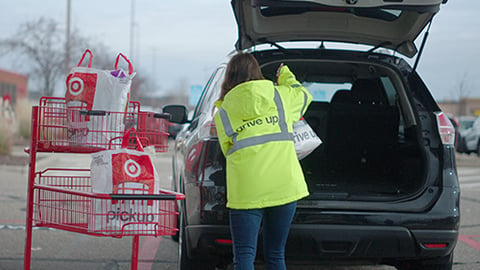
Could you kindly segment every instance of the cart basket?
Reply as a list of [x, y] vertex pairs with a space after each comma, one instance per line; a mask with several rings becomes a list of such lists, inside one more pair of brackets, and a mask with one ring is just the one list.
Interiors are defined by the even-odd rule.
[[47, 169], [36, 174], [36, 184], [34, 188], [34, 212], [33, 219], [35, 227], [48, 227], [90, 235], [120, 238], [124, 236], [141, 235], [174, 235], [178, 231], [176, 222], [178, 213], [176, 209], [176, 200], [184, 199], [184, 195], [176, 192], [161, 189], [158, 194], [149, 195], [137, 194], [103, 194], [91, 192], [89, 169]]

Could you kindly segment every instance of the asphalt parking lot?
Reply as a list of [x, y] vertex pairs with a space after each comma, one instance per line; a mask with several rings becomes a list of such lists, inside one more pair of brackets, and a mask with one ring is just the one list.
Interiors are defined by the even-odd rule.
[[[31, 269], [98, 269], [103, 270], [130, 269], [132, 242], [132, 237], [117, 239], [109, 237], [96, 237], [46, 228], [34, 228], [33, 233]], [[0, 165], [0, 244], [0, 270], [14, 270], [22, 268], [24, 255], [26, 194], [26, 186], [28, 175], [28, 166], [22, 165]], [[459, 240], [455, 249], [454, 264], [454, 270], [467, 270], [480, 269], [480, 158], [475, 155], [457, 155], [457, 164], [462, 190], [461, 213], [462, 217]], [[177, 269], [177, 251], [178, 245], [167, 236], [157, 238], [142, 236], [139, 249], [139, 269]], [[87, 166], [90, 160], [89, 155], [77, 155], [73, 158], [67, 154], [44, 155], [40, 154], [38, 160], [39, 166], [72, 167], [78, 167]], [[162, 180], [161, 185], [168, 188], [171, 180], [170, 171], [170, 153], [161, 153], [154, 160]], [[289, 267], [289, 269], [315, 269], [354, 270], [361, 269], [390, 270], [395, 268], [387, 266], [365, 267], [358, 266], [350, 267], [335, 265]], [[16, 147], [15, 155], [23, 156], [22, 147]]]

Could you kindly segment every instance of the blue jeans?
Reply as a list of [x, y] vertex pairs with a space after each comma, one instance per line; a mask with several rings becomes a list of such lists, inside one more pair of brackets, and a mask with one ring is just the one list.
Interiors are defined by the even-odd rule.
[[267, 270], [286, 270], [285, 259], [285, 248], [291, 223], [296, 209], [296, 202], [284, 205], [260, 209], [242, 210], [230, 209], [230, 226], [233, 243], [234, 265], [234, 270], [254, 270], [254, 263], [256, 255], [257, 242], [259, 231], [263, 220], [263, 245], [265, 265]]

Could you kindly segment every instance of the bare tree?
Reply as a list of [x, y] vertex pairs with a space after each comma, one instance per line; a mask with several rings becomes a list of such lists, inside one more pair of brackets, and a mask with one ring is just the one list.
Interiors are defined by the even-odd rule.
[[459, 100], [466, 98], [471, 95], [471, 88], [469, 87], [470, 85], [468, 81], [468, 74], [469, 73], [465, 72], [459, 77], [458, 82], [456, 88], [456, 96], [457, 96]]
[[468, 74], [469, 73], [465, 72], [461, 75], [460, 74], [458, 81], [457, 81], [454, 89], [452, 92], [454, 96], [458, 101], [458, 106], [456, 114], [459, 115], [465, 115], [467, 110], [467, 100], [466, 100], [470, 95], [472, 90], [471, 85], [468, 80]]
[[468, 79], [468, 72], [464, 71], [461, 75], [459, 75], [457, 80], [454, 86], [450, 93], [451, 94], [453, 99], [460, 101], [464, 99], [469, 97], [472, 91], [471, 85]]
[[[29, 76], [35, 87], [42, 95], [53, 96], [55, 87], [69, 70], [65, 69], [65, 30], [58, 22], [50, 18], [42, 17], [22, 24], [13, 36], [0, 41], [0, 55], [8, 54], [10, 56], [13, 54], [20, 56], [20, 61], [24, 62], [28, 70]], [[114, 61], [113, 52], [110, 57], [107, 57], [109, 49], [100, 42], [92, 42], [80, 35], [78, 29], [71, 33], [70, 52], [71, 52], [70, 61], [66, 66], [71, 67], [76, 66], [82, 54], [86, 48], [90, 48], [95, 53], [94, 62], [96, 67], [103, 68], [112, 68]]]
[[51, 19], [41, 17], [40, 19], [22, 24], [15, 35], [0, 42], [3, 52], [16, 53], [20, 54], [28, 59], [31, 66], [30, 75], [33, 80], [39, 83], [42, 94], [48, 95], [52, 95], [54, 90], [55, 81], [63, 72], [64, 54], [62, 53], [64, 49], [63, 32], [59, 27], [58, 23]]

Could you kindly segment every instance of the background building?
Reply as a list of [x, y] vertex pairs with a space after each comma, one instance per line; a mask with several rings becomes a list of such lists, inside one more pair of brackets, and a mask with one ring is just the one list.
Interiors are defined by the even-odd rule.
[[9, 95], [12, 99], [13, 104], [15, 104], [17, 99], [27, 98], [28, 94], [27, 89], [28, 80], [28, 76], [10, 71], [0, 69], [0, 97], [5, 97], [3, 96]]
[[448, 113], [455, 116], [480, 116], [480, 98], [462, 98], [458, 101], [439, 101], [438, 103], [443, 112]]

